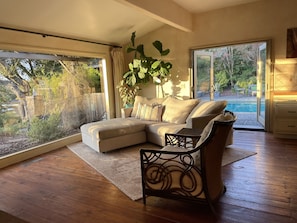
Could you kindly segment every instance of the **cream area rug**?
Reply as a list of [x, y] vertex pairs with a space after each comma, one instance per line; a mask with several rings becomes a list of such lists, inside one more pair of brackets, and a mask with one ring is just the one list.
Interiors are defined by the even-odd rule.
[[[147, 143], [116, 150], [110, 152], [104, 153], [99, 153], [95, 151], [86, 145], [80, 142], [74, 144], [68, 145], [68, 148], [78, 156], [101, 174], [110, 181], [129, 197], [133, 200], [137, 200], [142, 198], [141, 174], [140, 167], [140, 155], [139, 151], [141, 148], [152, 149], [160, 149], [160, 147], [156, 145]], [[245, 158], [253, 155], [257, 153], [255, 153], [232, 147], [228, 147], [225, 151], [222, 163], [222, 166], [226, 165]]]

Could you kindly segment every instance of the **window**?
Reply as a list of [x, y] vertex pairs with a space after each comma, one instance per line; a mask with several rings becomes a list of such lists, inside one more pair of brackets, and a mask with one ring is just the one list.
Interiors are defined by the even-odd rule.
[[21, 52], [0, 51], [0, 157], [54, 140], [62, 138], [79, 132], [79, 127], [83, 124], [88, 122], [101, 120], [105, 119], [106, 112], [102, 84], [102, 73], [104, 64], [100, 58], [93, 58], [70, 56], [56, 55], [36, 54]]

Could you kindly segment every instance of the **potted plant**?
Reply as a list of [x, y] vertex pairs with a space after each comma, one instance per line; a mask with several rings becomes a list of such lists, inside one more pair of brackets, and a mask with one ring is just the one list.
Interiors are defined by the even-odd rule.
[[[144, 49], [144, 45], [142, 44], [135, 46], [135, 39], [136, 35], [134, 31], [131, 36], [131, 45], [127, 49], [127, 53], [134, 52], [134, 57], [133, 61], [129, 63], [129, 70], [123, 74], [123, 78], [119, 84], [118, 88], [119, 90], [120, 96], [123, 102], [124, 106], [131, 104], [132, 105], [135, 97], [140, 89], [140, 84], [145, 84], [151, 82], [162, 85], [170, 73], [172, 67], [172, 63], [155, 58], [145, 55]], [[157, 40], [152, 43], [154, 47], [159, 53], [161, 57], [169, 54], [170, 50], [168, 49], [163, 50], [163, 44]]]

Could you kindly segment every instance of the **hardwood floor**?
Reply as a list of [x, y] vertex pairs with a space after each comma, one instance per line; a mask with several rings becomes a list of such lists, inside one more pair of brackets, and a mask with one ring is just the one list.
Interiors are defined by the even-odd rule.
[[217, 222], [256, 223], [271, 222], [284, 223], [297, 222], [297, 140], [283, 139], [278, 139], [267, 133], [252, 131], [241, 131], [237, 130], [234, 134], [234, 145], [240, 148], [257, 152], [257, 155], [253, 156], [223, 167], [223, 174], [227, 190], [216, 206], [219, 218], [216, 219], [208, 208], [194, 204], [149, 197], [145, 207], [141, 201], [132, 201], [118, 189], [69, 150], [64, 148], [0, 170], [0, 209], [10, 214], [29, 222], [40, 223], [48, 222], [55, 223], [81, 222], [86, 223], [105, 222], [144, 222], [165, 223], [180, 222], [184, 223], [193, 222]]

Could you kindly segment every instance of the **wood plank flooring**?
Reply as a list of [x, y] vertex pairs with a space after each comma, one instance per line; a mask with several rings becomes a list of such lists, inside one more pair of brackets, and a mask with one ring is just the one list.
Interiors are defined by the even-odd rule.
[[142, 200], [136, 201], [131, 200], [111, 183], [85, 163], [68, 149], [64, 148], [0, 170], [0, 210], [29, 222], [35, 223], [71, 223], [81, 222], [85, 223], [110, 222], [131, 223], [135, 222], [166, 223], [178, 222], [187, 223], [195, 222], [258, 223], [268, 222], [273, 223], [292, 223], [297, 221], [297, 140], [279, 139], [268, 133], [253, 131], [242, 131], [236, 130], [234, 134], [234, 145], [240, 148], [257, 152], [257, 155], [253, 156], [223, 167], [223, 176], [228, 190], [216, 206], [218, 217], [213, 216], [208, 208], [194, 204], [151, 197], [147, 198], [147, 206], [143, 205]]

